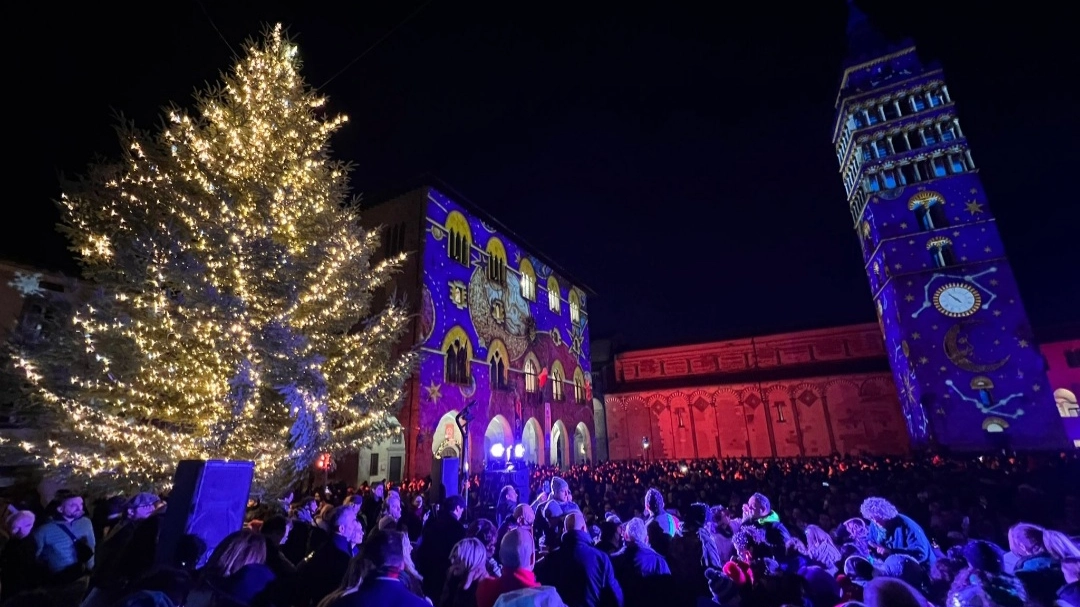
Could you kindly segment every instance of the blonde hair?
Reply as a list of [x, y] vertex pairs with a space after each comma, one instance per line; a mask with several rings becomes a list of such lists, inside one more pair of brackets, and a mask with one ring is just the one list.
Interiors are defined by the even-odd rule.
[[1080, 557], [1080, 549], [1065, 535], [1059, 532], [1028, 523], [1018, 523], [1008, 530], [1008, 541], [1010, 550], [1021, 558], [1045, 553], [1057, 560], [1061, 560], [1070, 557]]
[[402, 533], [402, 542], [403, 570], [413, 576], [418, 580], [422, 580], [423, 578], [417, 570], [411, 555], [412, 553], [412, 546], [408, 534]]
[[465, 538], [457, 543], [453, 548], [449, 558], [451, 564], [449, 571], [449, 576], [460, 576], [464, 577], [462, 588], [468, 590], [474, 582], [488, 577], [486, 563], [488, 558], [487, 549], [481, 541], [475, 538]]
[[841, 558], [841, 554], [829, 534], [819, 526], [810, 524], [806, 527], [805, 532], [807, 551], [807, 556], [816, 561], [831, 568], [835, 568], [837, 563]]
[[233, 574], [243, 567], [250, 564], [264, 564], [266, 559], [266, 540], [259, 534], [249, 528], [245, 528], [227, 535], [215, 549], [205, 569], [206, 573], [214, 576], [227, 577]]

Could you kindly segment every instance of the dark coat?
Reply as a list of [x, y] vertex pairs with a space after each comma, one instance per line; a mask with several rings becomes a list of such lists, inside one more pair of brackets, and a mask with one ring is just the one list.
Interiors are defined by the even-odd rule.
[[331, 607], [431, 607], [428, 603], [411, 592], [398, 580], [382, 578], [375, 578], [364, 581], [356, 592], [341, 597], [331, 603]]
[[296, 573], [289, 581], [287, 593], [295, 605], [304, 607], [318, 603], [325, 596], [340, 586], [353, 555], [349, 542], [342, 535], [334, 534], [330, 539], [298, 565]]
[[415, 564], [423, 579], [424, 593], [430, 597], [439, 597], [445, 584], [450, 555], [454, 546], [465, 537], [466, 530], [461, 522], [448, 513], [440, 512], [436, 520], [426, 525], [418, 545], [412, 555]]
[[654, 607], [670, 602], [672, 597], [673, 584], [671, 571], [665, 559], [649, 547], [630, 542], [622, 550], [611, 556], [616, 579], [622, 588], [625, 598], [625, 607]]
[[592, 545], [590, 536], [582, 530], [564, 533], [560, 546], [538, 562], [535, 568], [536, 578], [541, 584], [554, 586], [568, 607], [623, 607], [623, 591], [616, 579], [610, 558]]

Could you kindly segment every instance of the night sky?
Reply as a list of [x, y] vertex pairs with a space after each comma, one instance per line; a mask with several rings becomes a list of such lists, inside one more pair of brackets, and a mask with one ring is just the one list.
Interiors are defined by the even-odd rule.
[[[872, 321], [875, 317], [830, 138], [845, 41], [846, 8], [841, 0], [808, 3], [792, 12], [781, 3], [731, 4], [728, 13], [696, 3], [499, 3], [434, 1], [324, 87], [332, 106], [352, 119], [335, 141], [336, 156], [356, 163], [353, 185], [358, 192], [383, 192], [426, 172], [439, 176], [599, 294], [589, 304], [593, 338], [618, 335], [625, 345], [660, 345]], [[8, 219], [0, 257], [70, 271], [65, 242], [54, 230], [60, 174], [79, 174], [95, 156], [117, 157], [114, 111], [152, 128], [169, 100], [189, 106], [192, 92], [230, 65], [230, 50], [267, 24], [280, 20], [298, 40], [308, 82], [319, 87], [415, 10], [422, 2], [244, 2], [178, 1], [133, 13], [101, 3], [33, 3], [19, 23], [20, 43], [9, 49], [9, 91], [20, 91], [8, 113], [7, 147], [17, 160], [7, 174]], [[1040, 4], [992, 4], [991, 12], [969, 12], [959, 3], [913, 0], [902, 3], [864, 3], [869, 13], [890, 32], [912, 35], [924, 54], [940, 58], [1036, 329], [1080, 320], [1080, 264], [1077, 248], [1080, 208], [1072, 181], [1080, 142], [1080, 95], [1076, 86], [1080, 52], [1069, 21]]]

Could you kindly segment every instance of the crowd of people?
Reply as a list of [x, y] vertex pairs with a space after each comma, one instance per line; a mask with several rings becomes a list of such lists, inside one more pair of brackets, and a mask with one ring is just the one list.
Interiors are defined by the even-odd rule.
[[228, 535], [210, 552], [197, 536], [185, 536], [170, 559], [159, 559], [158, 533], [168, 499], [147, 493], [96, 501], [87, 516], [83, 495], [60, 493], [47, 505], [24, 500], [7, 506], [0, 549], [0, 605], [16, 607], [361, 607], [373, 606], [508, 607], [523, 605], [586, 607], [653, 607], [658, 604], [710, 607], [831, 607], [862, 604], [874, 607], [1080, 607], [1080, 456], [1065, 453], [1056, 455], [1003, 454], [978, 457], [773, 459], [769, 460], [624, 461], [532, 471], [530, 495], [514, 487], [486, 488], [483, 476], [469, 479], [470, 496], [498, 495], [487, 502], [431, 492], [430, 479], [352, 487], [337, 485], [249, 503], [245, 526]]

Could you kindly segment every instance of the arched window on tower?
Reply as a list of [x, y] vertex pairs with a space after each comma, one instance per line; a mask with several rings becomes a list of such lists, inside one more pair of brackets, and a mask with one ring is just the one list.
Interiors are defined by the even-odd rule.
[[547, 285], [549, 310], [557, 314], [561, 312], [561, 299], [560, 288], [557, 280], [552, 274], [547, 281]]
[[491, 282], [502, 285], [506, 283], [506, 276], [507, 254], [504, 246], [500, 240], [495, 237], [491, 237], [488, 241], [486, 248], [486, 252], [488, 257], [487, 276]]
[[535, 301], [536, 297], [536, 273], [529, 259], [523, 257], [519, 265], [520, 285], [521, 293], [522, 297], [528, 301]]
[[472, 245], [471, 232], [467, 219], [460, 213], [452, 210], [447, 216], [445, 223], [448, 242], [448, 257], [467, 267], [471, 264], [471, 249]]
[[955, 254], [954, 256], [952, 241], [948, 238], [944, 237], [936, 237], [930, 239], [927, 243], [927, 249], [931, 254], [935, 268], [944, 268], [956, 264]]
[[468, 336], [461, 327], [455, 326], [447, 332], [443, 345], [445, 376], [447, 383], [461, 385], [470, 383], [470, 363], [472, 356], [471, 345]]
[[552, 386], [552, 401], [564, 401], [564, 377], [562, 368], [560, 363], [557, 360], [553, 365], [550, 374], [550, 379]]
[[574, 399], [577, 404], [585, 404], [587, 397], [586, 393], [585, 378], [584, 374], [580, 367], [575, 369], [574, 378]]
[[538, 378], [539, 366], [532, 356], [529, 356], [525, 362], [523, 368], [525, 379], [525, 389], [527, 393], [537, 393], [539, 389], [539, 383]]
[[944, 207], [944, 201], [941, 195], [932, 191], [924, 191], [916, 194], [909, 200], [909, 209], [915, 213], [916, 221], [922, 231], [926, 231], [948, 227], [948, 223]]
[[508, 387], [508, 380], [507, 355], [504, 344], [498, 340], [494, 340], [488, 348], [488, 361], [489, 367], [491, 388], [494, 390], [506, 390]]

